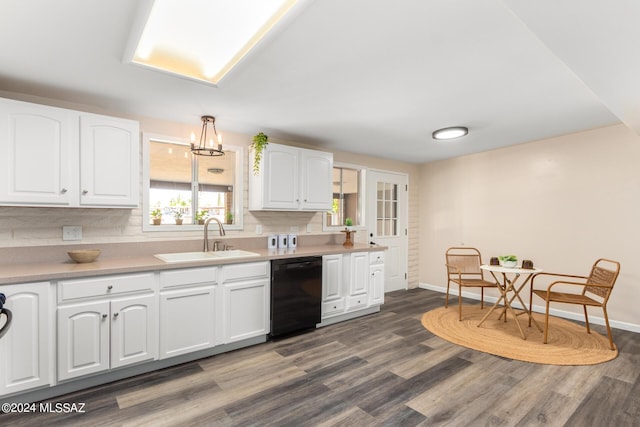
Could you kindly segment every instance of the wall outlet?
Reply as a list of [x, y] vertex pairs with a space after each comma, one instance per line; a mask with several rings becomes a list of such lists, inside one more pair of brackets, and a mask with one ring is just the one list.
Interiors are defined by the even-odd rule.
[[312, 223], [311, 225], [310, 223], [306, 225], [306, 231], [307, 233], [311, 233], [312, 231]]
[[299, 227], [297, 226], [291, 226], [290, 228], [290, 232], [294, 233], [298, 233], [299, 231]]
[[62, 226], [62, 241], [75, 241], [82, 240], [82, 226]]
[[263, 231], [262, 229], [262, 225], [261, 224], [257, 224], [259, 225], [256, 225], [255, 232], [257, 235], [261, 235]]

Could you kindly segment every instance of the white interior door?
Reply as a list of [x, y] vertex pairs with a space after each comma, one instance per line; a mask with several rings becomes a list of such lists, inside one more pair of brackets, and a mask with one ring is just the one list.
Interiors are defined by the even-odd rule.
[[407, 227], [408, 209], [407, 194], [408, 176], [404, 174], [368, 170], [366, 182], [367, 208], [367, 225], [370, 241], [389, 247], [385, 256], [385, 292], [403, 289], [407, 289], [408, 257], [408, 244]]

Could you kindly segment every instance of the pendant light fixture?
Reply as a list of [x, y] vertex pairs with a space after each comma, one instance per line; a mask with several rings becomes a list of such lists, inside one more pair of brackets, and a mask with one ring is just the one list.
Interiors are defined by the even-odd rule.
[[202, 123], [202, 130], [198, 146], [195, 143], [195, 136], [192, 131], [191, 138], [191, 152], [196, 155], [207, 156], [222, 156], [225, 154], [222, 149], [222, 136], [217, 133], [215, 125], [215, 117], [206, 115], [201, 117]]

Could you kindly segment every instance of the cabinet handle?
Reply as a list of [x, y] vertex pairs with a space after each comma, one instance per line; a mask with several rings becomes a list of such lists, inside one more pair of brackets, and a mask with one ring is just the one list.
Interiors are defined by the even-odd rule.
[[87, 195], [88, 194], [88, 190], [83, 190], [82, 193], [83, 195]]
[[69, 190], [66, 188], [62, 188], [61, 191], [62, 194], [64, 194]]
[[108, 291], [111, 291], [113, 289], [113, 285], [108, 285], [107, 288]]
[[109, 316], [106, 314], [102, 314], [102, 318], [105, 319]]
[[116, 312], [113, 314], [114, 318], [117, 318], [119, 314], [120, 313]]

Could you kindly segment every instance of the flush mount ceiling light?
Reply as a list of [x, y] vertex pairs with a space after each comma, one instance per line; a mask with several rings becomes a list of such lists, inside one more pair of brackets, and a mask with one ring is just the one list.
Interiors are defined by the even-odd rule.
[[222, 156], [225, 154], [222, 149], [222, 135], [217, 134], [215, 123], [215, 117], [206, 115], [201, 117], [202, 123], [202, 130], [198, 145], [195, 144], [195, 135], [192, 131], [191, 138], [191, 152], [196, 155], [209, 156]]
[[215, 85], [270, 31], [299, 0], [185, 0], [181, 1], [169, 0], [147, 0], [146, 11], [142, 13], [134, 28], [125, 60], [142, 65]]
[[458, 127], [450, 127], [437, 130], [432, 133], [432, 138], [438, 140], [445, 140], [458, 138], [464, 136], [468, 134], [468, 127], [456, 126]]

